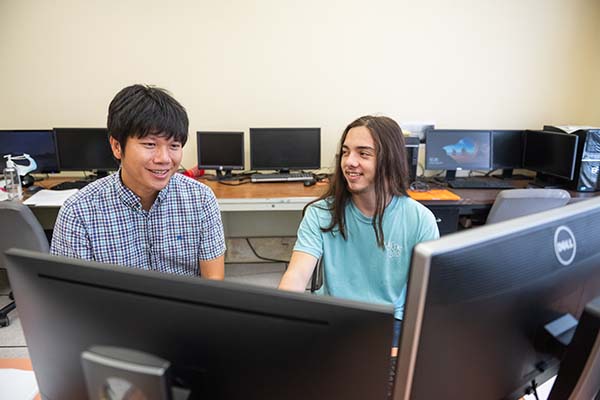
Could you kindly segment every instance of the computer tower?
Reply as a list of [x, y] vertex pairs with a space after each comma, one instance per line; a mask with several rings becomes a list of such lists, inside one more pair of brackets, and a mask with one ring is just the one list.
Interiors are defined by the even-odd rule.
[[[600, 129], [580, 129], [570, 133], [579, 137], [578, 147], [577, 151], [574, 176], [568, 185], [569, 189], [581, 192], [592, 192], [600, 190], [599, 171], [600, 173]], [[560, 131], [565, 132], [560, 127], [548, 126], [544, 126], [544, 130], [555, 131]]]
[[419, 137], [413, 136], [404, 136], [406, 149], [409, 172], [410, 182], [414, 182], [416, 180], [418, 161], [419, 146], [420, 142]]
[[575, 175], [572, 183], [571, 188], [577, 191], [584, 192], [592, 192], [600, 190], [599, 172], [600, 168], [600, 129], [592, 129], [588, 130], [579, 130], [572, 133], [579, 136], [579, 143], [575, 168]]

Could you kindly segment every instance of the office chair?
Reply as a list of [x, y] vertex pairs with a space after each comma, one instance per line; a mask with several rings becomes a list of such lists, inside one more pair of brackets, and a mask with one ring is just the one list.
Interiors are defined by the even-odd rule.
[[495, 223], [518, 217], [536, 213], [563, 206], [567, 204], [571, 198], [570, 194], [566, 190], [558, 189], [511, 189], [499, 192], [491, 209], [486, 220], [486, 224]]
[[314, 293], [322, 287], [323, 283], [323, 257], [318, 259], [317, 264], [315, 268], [311, 277], [310, 284], [309, 288], [311, 293]]
[[[12, 247], [43, 252], [48, 252], [49, 248], [48, 241], [44, 232], [37, 219], [29, 208], [18, 202], [10, 201], [2, 201], [0, 205], [0, 268], [4, 269], [5, 263], [4, 252]], [[9, 325], [9, 320], [8, 315], [16, 306], [14, 300], [0, 310], [0, 327], [4, 327]], [[11, 292], [10, 298], [13, 299]]]

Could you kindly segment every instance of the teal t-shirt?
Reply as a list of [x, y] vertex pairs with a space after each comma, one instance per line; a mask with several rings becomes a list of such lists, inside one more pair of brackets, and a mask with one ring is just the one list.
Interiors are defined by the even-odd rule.
[[386, 209], [383, 217], [384, 249], [378, 247], [371, 218], [364, 216], [350, 200], [345, 212], [347, 241], [336, 229], [330, 232], [322, 232], [320, 228], [330, 226], [331, 215], [325, 199], [308, 207], [299, 228], [294, 251], [307, 253], [317, 258], [323, 257], [324, 275], [324, 283], [318, 293], [359, 301], [383, 304], [393, 304], [395, 309], [395, 318], [402, 319], [403, 315], [408, 273], [413, 248], [417, 243], [440, 238], [434, 215], [426, 207], [407, 197], [394, 197]]

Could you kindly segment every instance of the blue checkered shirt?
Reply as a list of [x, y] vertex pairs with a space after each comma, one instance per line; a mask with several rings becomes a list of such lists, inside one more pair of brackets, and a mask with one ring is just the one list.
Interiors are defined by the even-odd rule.
[[175, 174], [165, 188], [160, 191], [156, 200], [149, 211], [143, 210], [139, 197], [122, 184], [119, 172], [89, 184], [66, 201], [59, 212], [54, 229], [51, 247], [51, 254], [60, 255], [183, 275], [200, 275], [199, 262], [220, 257], [225, 251], [224, 233], [219, 208], [214, 194], [207, 186], [180, 174]]

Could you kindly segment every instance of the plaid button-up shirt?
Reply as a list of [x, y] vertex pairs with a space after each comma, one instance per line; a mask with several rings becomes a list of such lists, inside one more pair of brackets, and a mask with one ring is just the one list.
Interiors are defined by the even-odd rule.
[[51, 254], [60, 255], [183, 275], [200, 275], [199, 262], [221, 256], [225, 251], [224, 233], [219, 209], [215, 196], [207, 186], [180, 174], [175, 174], [165, 188], [160, 191], [156, 200], [149, 211], [143, 210], [139, 197], [123, 185], [118, 172], [90, 184], [66, 200], [60, 211], [55, 225], [51, 247]]

